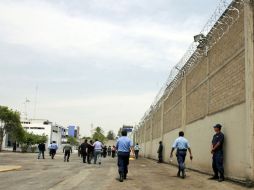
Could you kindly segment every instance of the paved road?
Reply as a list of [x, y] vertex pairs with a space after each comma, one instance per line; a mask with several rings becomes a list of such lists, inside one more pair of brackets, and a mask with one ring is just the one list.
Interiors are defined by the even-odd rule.
[[48, 158], [44, 160], [37, 160], [35, 154], [7, 153], [0, 153], [0, 165], [19, 165], [23, 168], [17, 171], [0, 172], [0, 189], [11, 190], [60, 190], [126, 190], [158, 190], [156, 189], [165, 190], [187, 190], [201, 189], [224, 190], [235, 190], [246, 189], [246, 188], [227, 182], [220, 183], [207, 180], [208, 176], [193, 172], [187, 172], [187, 178], [183, 180], [176, 177], [176, 168], [166, 164], [158, 164], [153, 161], [145, 159], [135, 160], [130, 162], [130, 172], [127, 180], [121, 183], [116, 180], [116, 177], [118, 177], [116, 165], [116, 159], [109, 158], [103, 159], [102, 165], [92, 165], [83, 164], [76, 154], [73, 154], [69, 163], [63, 163], [63, 154], [57, 154], [56, 159], [52, 160]]

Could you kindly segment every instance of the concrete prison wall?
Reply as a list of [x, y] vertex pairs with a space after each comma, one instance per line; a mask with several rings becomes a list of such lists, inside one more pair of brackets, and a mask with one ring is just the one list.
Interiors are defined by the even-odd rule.
[[[212, 168], [211, 164], [212, 156], [210, 152], [211, 141], [214, 134], [213, 126], [218, 123], [222, 124], [223, 128], [222, 130], [225, 135], [225, 160], [224, 160], [226, 176], [232, 178], [240, 180], [254, 180], [253, 155], [254, 155], [253, 142], [253, 90], [254, 86], [253, 79], [253, 53], [253, 5], [247, 0], [240, 9], [238, 17], [234, 23], [223, 36], [207, 53], [200, 61], [192, 66], [177, 82], [177, 84], [171, 92], [164, 94], [157, 104], [156, 108], [151, 111], [140, 124], [139, 128], [135, 133], [135, 141], [139, 143], [142, 149], [141, 154], [146, 157], [156, 159], [159, 140], [163, 140], [164, 150], [163, 158], [165, 162], [169, 162], [169, 155], [173, 141], [178, 137], [178, 132], [181, 130], [185, 131], [185, 136], [189, 140], [193, 153], [194, 159], [191, 163], [188, 157], [187, 167], [204, 172], [212, 173]], [[231, 14], [227, 12], [223, 14]], [[213, 35], [217, 35], [215, 31]]]

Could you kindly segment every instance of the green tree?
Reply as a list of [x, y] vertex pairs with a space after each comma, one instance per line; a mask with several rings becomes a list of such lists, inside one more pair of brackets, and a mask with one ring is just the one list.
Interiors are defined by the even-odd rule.
[[121, 135], [122, 129], [121, 127], [118, 131], [117, 136], [120, 137]]
[[111, 129], [109, 132], [108, 130], [107, 139], [110, 140], [114, 140], [115, 139], [115, 135], [113, 131]]
[[[7, 133], [11, 135], [16, 136], [16, 138], [23, 138], [22, 135], [25, 133], [23, 133], [21, 128], [22, 128], [20, 120], [20, 116], [19, 112], [15, 111], [12, 110], [7, 107], [3, 106], [0, 106], [0, 151], [1, 151], [3, 139], [4, 137]], [[19, 136], [20, 134], [21, 136]]]
[[100, 127], [96, 127], [96, 128], [92, 136], [93, 141], [94, 140], [98, 139], [100, 141], [104, 143], [106, 139], [106, 137], [105, 137], [103, 129]]
[[67, 136], [67, 141], [70, 142], [71, 145], [76, 145], [76, 147], [79, 143], [78, 140], [74, 137], [69, 136], [68, 138]]

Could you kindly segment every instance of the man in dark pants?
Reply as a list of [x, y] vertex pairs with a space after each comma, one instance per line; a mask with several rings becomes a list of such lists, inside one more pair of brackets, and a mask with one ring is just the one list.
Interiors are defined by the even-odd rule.
[[218, 124], [214, 126], [214, 130], [216, 133], [213, 137], [212, 141], [211, 152], [213, 156], [213, 160], [212, 165], [214, 173], [214, 176], [211, 178], [209, 178], [213, 180], [217, 180], [220, 182], [224, 181], [224, 175], [223, 158], [223, 151], [224, 135], [221, 131], [222, 126], [219, 124]]
[[44, 143], [40, 143], [38, 146], [39, 151], [38, 155], [38, 159], [40, 159], [40, 155], [42, 155], [42, 158], [45, 159], [44, 155], [45, 149], [45, 144]]
[[87, 151], [88, 146], [87, 139], [85, 139], [85, 140], [81, 145], [80, 150], [81, 148], [81, 154], [83, 159], [83, 163], [86, 163]]
[[136, 145], [134, 147], [135, 159], [138, 159], [139, 156], [139, 152], [140, 148], [138, 143], [136, 143]]
[[88, 164], [91, 164], [91, 160], [93, 156], [93, 152], [94, 148], [93, 146], [93, 142], [91, 139], [90, 141], [87, 145], [87, 160]]
[[116, 144], [116, 148], [118, 153], [118, 169], [120, 177], [119, 180], [120, 182], [124, 182], [122, 181], [127, 178], [128, 168], [129, 163], [130, 151], [132, 151], [132, 144], [131, 140], [127, 137], [127, 131], [123, 130], [122, 133], [122, 135], [118, 140]]
[[175, 140], [174, 144], [173, 144], [170, 156], [171, 159], [173, 157], [173, 153], [176, 148], [177, 150], [177, 155], [176, 153], [178, 164], [178, 171], [177, 175], [179, 178], [182, 173], [182, 178], [184, 179], [186, 175], [185, 174], [185, 159], [187, 151], [188, 150], [190, 154], [190, 158], [191, 160], [193, 159], [189, 143], [187, 139], [185, 138], [184, 137], [184, 132], [182, 131], [179, 132], [179, 137]]
[[158, 154], [158, 163], [162, 163], [163, 162], [162, 157], [163, 148], [162, 141], [159, 142], [159, 147], [157, 152]]
[[72, 154], [72, 145], [71, 147], [70, 142], [66, 142], [68, 143], [63, 147], [64, 157], [64, 162], [66, 162], [66, 158], [67, 158], [67, 162], [69, 162], [70, 154], [71, 152]]
[[52, 159], [54, 159], [54, 157], [58, 148], [58, 144], [57, 146], [56, 141], [53, 141], [50, 147], [50, 154]]

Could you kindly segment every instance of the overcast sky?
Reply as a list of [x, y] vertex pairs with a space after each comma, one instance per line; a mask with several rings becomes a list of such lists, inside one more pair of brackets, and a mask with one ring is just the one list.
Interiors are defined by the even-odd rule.
[[138, 123], [161, 87], [166, 80], [171, 68], [178, 62], [193, 40], [193, 36], [199, 33], [218, 4], [220, 0], [70, 0], [0, 0], [0, 105], [8, 106], [21, 112], [25, 111], [24, 104], [26, 97], [31, 101], [28, 105], [28, 117], [34, 117], [34, 111], [36, 86], [38, 85], [38, 90], [36, 118], [43, 118], [66, 126], [73, 124], [80, 126], [82, 135], [90, 135], [91, 124], [103, 127], [106, 132], [111, 129], [116, 132], [123, 124], [133, 125]]

